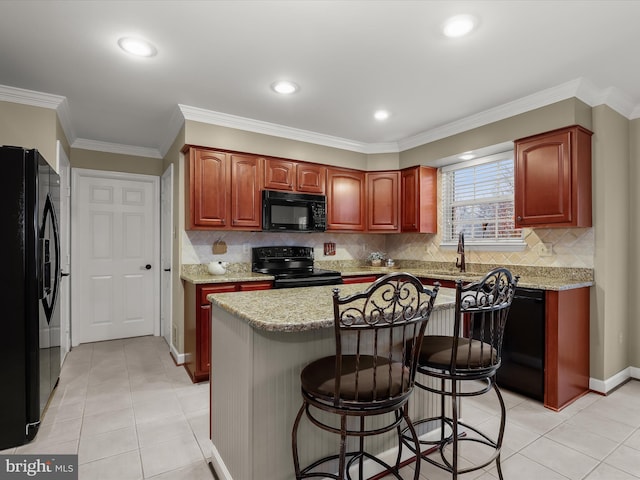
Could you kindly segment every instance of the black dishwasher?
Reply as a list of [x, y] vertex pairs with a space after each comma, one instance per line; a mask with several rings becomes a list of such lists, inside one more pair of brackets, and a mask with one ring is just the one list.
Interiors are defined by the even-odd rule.
[[541, 401], [544, 401], [544, 369], [545, 347], [545, 291], [541, 290], [522, 288], [517, 288], [510, 310], [503, 339], [502, 365], [497, 373], [497, 382], [499, 386]]

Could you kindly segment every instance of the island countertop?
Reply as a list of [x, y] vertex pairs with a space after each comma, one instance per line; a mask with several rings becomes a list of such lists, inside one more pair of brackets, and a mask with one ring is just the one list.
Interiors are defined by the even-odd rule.
[[[332, 327], [334, 323], [333, 314], [333, 301], [332, 292], [334, 288], [339, 288], [341, 297], [362, 291], [368, 286], [364, 284], [350, 284], [348, 285], [320, 286], [264, 290], [259, 291], [212, 294], [207, 297], [210, 302], [245, 321], [253, 327], [258, 329], [275, 332], [297, 332]], [[448, 288], [440, 288], [435, 304], [434, 310], [452, 308], [455, 303], [455, 290]]]

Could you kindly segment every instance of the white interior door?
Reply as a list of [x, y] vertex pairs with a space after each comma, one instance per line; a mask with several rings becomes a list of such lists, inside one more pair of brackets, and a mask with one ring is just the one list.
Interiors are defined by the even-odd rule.
[[70, 285], [70, 281], [69, 277], [71, 260], [70, 249], [70, 192], [71, 188], [70, 175], [70, 162], [60, 142], [61, 141], [57, 141], [57, 171], [60, 177], [60, 208], [59, 217], [60, 239], [60, 256], [62, 276], [60, 286], [59, 303], [61, 319], [60, 318], [61, 330], [60, 334], [61, 356], [61, 363], [63, 362], [71, 346], [71, 333], [70, 314], [71, 310]]
[[72, 284], [74, 293], [72, 301], [72, 345], [90, 342], [147, 335], [160, 333], [159, 320], [159, 177], [80, 169], [73, 169], [72, 195], [73, 199]]
[[173, 280], [172, 265], [173, 239], [173, 164], [171, 164], [162, 175], [161, 182], [161, 262], [162, 269], [161, 276], [161, 331], [168, 345], [172, 346], [172, 284]]

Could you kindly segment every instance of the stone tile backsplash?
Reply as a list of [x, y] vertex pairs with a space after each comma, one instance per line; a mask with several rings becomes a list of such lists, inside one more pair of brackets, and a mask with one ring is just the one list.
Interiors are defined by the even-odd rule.
[[[393, 234], [295, 233], [200, 231], [183, 231], [181, 264], [201, 264], [216, 260], [236, 263], [251, 262], [251, 247], [275, 245], [298, 245], [314, 247], [316, 261], [346, 261], [357, 260], [364, 261], [369, 252], [376, 250], [386, 252], [389, 257], [399, 260], [454, 263], [457, 257], [456, 249], [441, 249], [439, 234]], [[526, 249], [516, 252], [482, 251], [468, 250], [466, 254], [467, 263], [502, 265], [519, 265], [547, 267], [594, 268], [594, 235], [593, 228], [571, 229], [525, 229]], [[227, 243], [227, 254], [213, 254], [212, 246], [217, 239]], [[323, 242], [335, 242], [337, 255], [324, 257]], [[542, 243], [552, 245], [551, 256], [542, 256], [539, 251]]]

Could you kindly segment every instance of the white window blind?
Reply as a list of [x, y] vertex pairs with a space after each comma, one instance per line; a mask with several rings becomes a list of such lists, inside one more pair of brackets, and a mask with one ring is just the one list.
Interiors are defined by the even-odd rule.
[[515, 228], [514, 213], [514, 167], [513, 152], [505, 152], [443, 168], [442, 175], [443, 199], [442, 203], [443, 233], [443, 243], [456, 242], [460, 232], [464, 233], [466, 244], [501, 244], [522, 243], [522, 229]]

